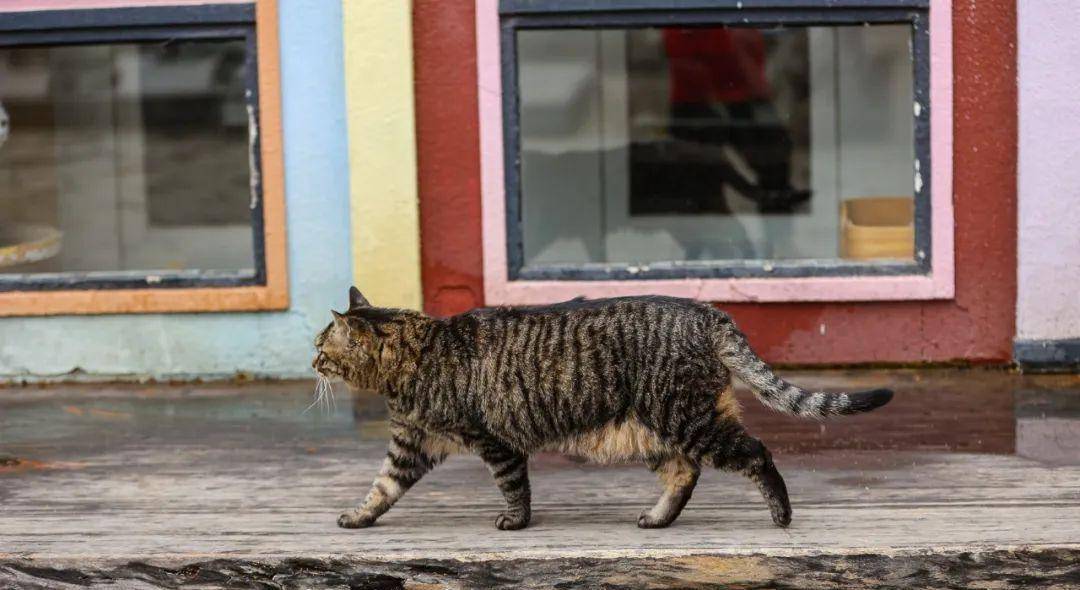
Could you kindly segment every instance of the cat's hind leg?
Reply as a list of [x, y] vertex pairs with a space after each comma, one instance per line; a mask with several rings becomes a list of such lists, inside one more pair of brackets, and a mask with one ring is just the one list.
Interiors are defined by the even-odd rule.
[[761, 441], [747, 433], [740, 426], [734, 429], [717, 428], [710, 439], [710, 443], [702, 460], [711, 462], [715, 467], [742, 473], [755, 483], [770, 509], [772, 520], [777, 526], [785, 527], [790, 524], [792, 512], [785, 483], [774, 463], [771, 454]]
[[482, 460], [486, 463], [506, 501], [507, 509], [497, 516], [495, 524], [499, 530], [517, 530], [527, 526], [531, 518], [531, 492], [527, 469], [528, 456], [517, 452], [499, 443], [492, 442], [481, 445], [479, 450]]
[[773, 522], [779, 527], [786, 527], [791, 523], [792, 511], [785, 482], [774, 464], [771, 454], [761, 441], [751, 436], [746, 436], [739, 444], [738, 458], [730, 464], [729, 468], [740, 471], [755, 483], [770, 509]]
[[663, 493], [654, 506], [641, 512], [638, 521], [639, 528], [661, 528], [669, 526], [679, 515], [689, 500], [699, 477], [700, 467], [681, 454], [655, 463], [650, 462], [649, 467], [657, 473], [664, 485]]
[[391, 442], [379, 474], [361, 505], [340, 515], [337, 522], [341, 528], [364, 528], [372, 526], [379, 517], [389, 510], [398, 499], [430, 470], [445, 459], [446, 453], [439, 449], [431, 449], [424, 433], [419, 429], [400, 423], [391, 423]]

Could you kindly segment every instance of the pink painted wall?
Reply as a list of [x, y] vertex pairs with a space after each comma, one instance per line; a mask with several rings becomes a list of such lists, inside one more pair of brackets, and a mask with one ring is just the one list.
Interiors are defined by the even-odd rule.
[[1018, 2], [1019, 130], [1018, 165], [1018, 259], [1017, 339], [1026, 340], [1080, 338], [1080, 34], [1080, 3], [1075, 0], [1038, 0]]
[[205, 4], [216, 3], [250, 3], [254, 0], [0, 0], [0, 12], [72, 9], [107, 8], [139, 6], [159, 6]]

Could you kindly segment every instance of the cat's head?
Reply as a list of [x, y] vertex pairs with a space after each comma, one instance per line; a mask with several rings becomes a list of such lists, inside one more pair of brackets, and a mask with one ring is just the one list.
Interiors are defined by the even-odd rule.
[[349, 308], [344, 314], [332, 310], [333, 319], [316, 337], [314, 344], [316, 353], [311, 365], [317, 374], [327, 378], [348, 380], [352, 376], [370, 360], [371, 352], [370, 340], [373, 335], [366, 322], [359, 316], [362, 308], [371, 308], [370, 304], [356, 287], [351, 287], [349, 294]]
[[372, 306], [356, 287], [351, 287], [349, 293], [349, 308], [343, 313], [332, 311], [333, 319], [319, 334], [315, 340], [316, 353], [312, 365], [316, 373], [328, 379], [340, 379], [353, 386], [363, 388], [375, 388], [380, 377], [380, 370], [385, 371], [384, 365], [390, 364], [400, 368], [400, 362], [401, 349], [399, 345], [411, 326], [415, 326], [424, 316], [416, 312]]

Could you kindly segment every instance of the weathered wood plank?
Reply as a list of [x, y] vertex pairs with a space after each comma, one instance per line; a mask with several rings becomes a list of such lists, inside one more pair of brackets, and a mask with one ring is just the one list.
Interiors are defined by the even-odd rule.
[[[346, 556], [356, 559], [427, 559], [651, 556], [850, 553], [898, 554], [1024, 547], [1080, 547], [1080, 465], [1049, 465], [1011, 455], [910, 451], [823, 451], [812, 454], [776, 453], [777, 464], [788, 480], [795, 512], [791, 528], [775, 528], [753, 485], [737, 475], [706, 473], [686, 511], [671, 529], [637, 530], [636, 515], [660, 493], [655, 477], [641, 466], [597, 467], [550, 455], [532, 461], [535, 523], [524, 531], [497, 531], [492, 522], [502, 502], [484, 466], [473, 457], [455, 457], [427, 477], [373, 528], [350, 532], [335, 527], [337, 513], [362, 498], [384, 455], [385, 430], [377, 401], [361, 403], [356, 411], [342, 400], [332, 415], [300, 414], [309, 401], [310, 384], [261, 384], [240, 388], [215, 386], [10, 389], [0, 393], [0, 455], [20, 458], [0, 468], [0, 560], [27, 559], [44, 562], [144, 559], [171, 561], [224, 557], [251, 559]], [[988, 429], [989, 435], [1006, 441], [1007, 435]], [[919, 385], [928, 397], [935, 387]]]

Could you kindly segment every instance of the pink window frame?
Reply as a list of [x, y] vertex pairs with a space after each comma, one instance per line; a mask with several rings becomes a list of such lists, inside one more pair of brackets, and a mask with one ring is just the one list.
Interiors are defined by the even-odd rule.
[[516, 305], [543, 304], [579, 296], [600, 297], [646, 294], [659, 294], [722, 302], [879, 301], [951, 299], [954, 295], [953, 141], [953, 84], [951, 0], [931, 0], [929, 12], [930, 40], [931, 164], [931, 231], [932, 267], [929, 275], [780, 278], [754, 278], [647, 280], [509, 280], [507, 270], [502, 93], [498, 0], [476, 0], [476, 19], [481, 173], [484, 288], [486, 303]]

